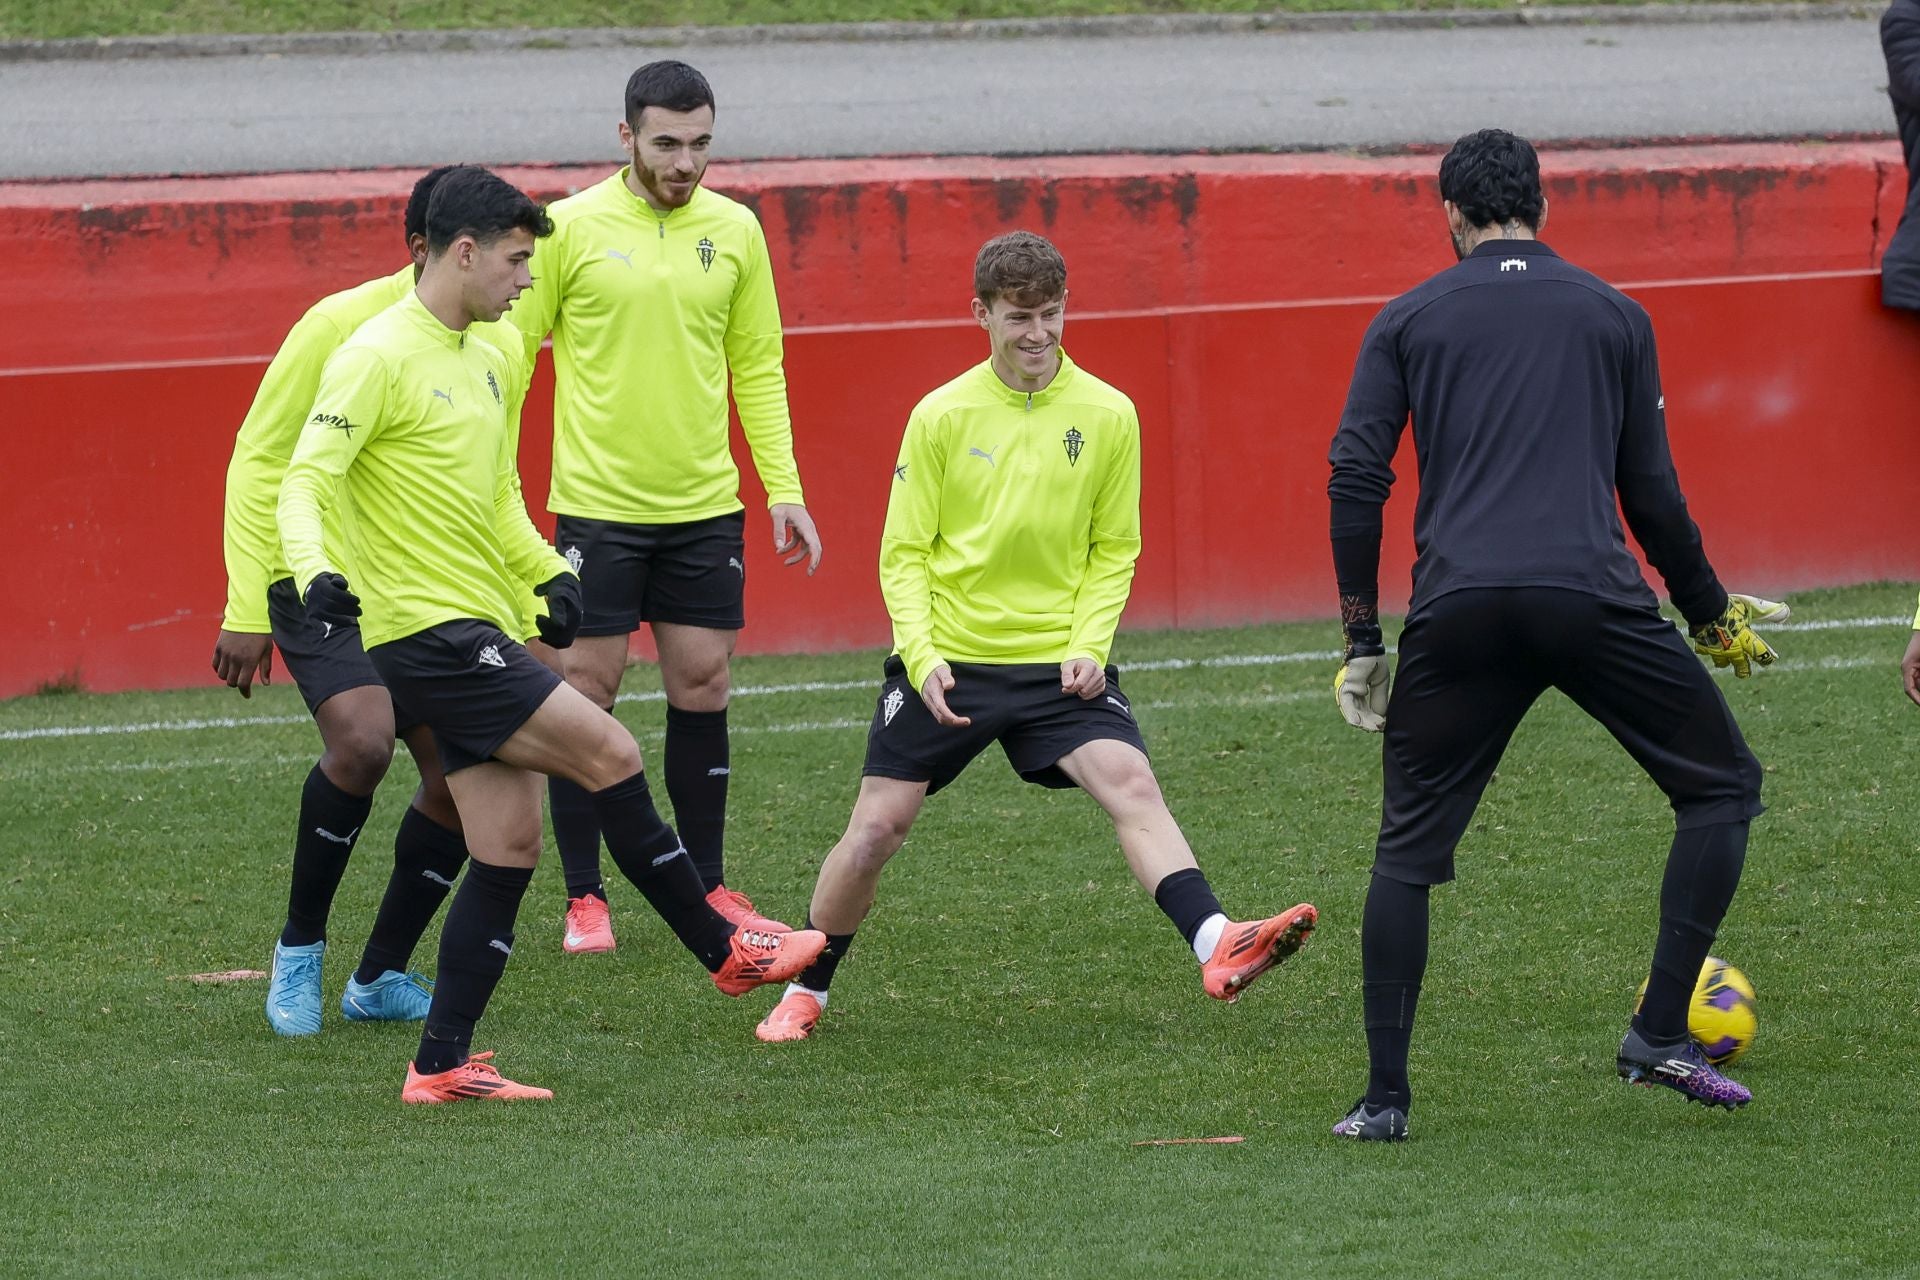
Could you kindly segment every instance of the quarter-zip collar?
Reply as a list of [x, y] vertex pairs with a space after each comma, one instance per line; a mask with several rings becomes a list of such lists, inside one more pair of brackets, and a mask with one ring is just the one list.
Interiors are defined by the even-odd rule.
[[704, 184], [696, 185], [687, 203], [679, 208], [662, 211], [655, 208], [643, 197], [635, 192], [628, 180], [631, 174], [632, 164], [622, 167], [615, 177], [620, 189], [629, 200], [636, 215], [652, 221], [656, 224], [660, 238], [664, 238], [667, 223], [677, 215], [687, 215], [699, 205], [707, 194]]
[[1007, 385], [993, 369], [991, 359], [980, 366], [982, 378], [998, 391], [1000, 397], [1008, 406], [1030, 412], [1043, 407], [1059, 397], [1074, 378], [1077, 368], [1062, 346], [1059, 350], [1060, 367], [1046, 387], [1031, 393], [1015, 389]]
[[409, 323], [422, 332], [428, 334], [439, 344], [455, 351], [463, 350], [467, 332], [451, 330], [425, 306], [416, 288], [408, 292], [401, 305]]

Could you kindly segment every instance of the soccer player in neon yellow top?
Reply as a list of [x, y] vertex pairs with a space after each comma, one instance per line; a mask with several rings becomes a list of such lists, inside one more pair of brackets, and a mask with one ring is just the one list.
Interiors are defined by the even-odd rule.
[[896, 642], [869, 734], [861, 787], [846, 832], [822, 865], [806, 926], [827, 934], [827, 949], [792, 985], [755, 1033], [766, 1042], [805, 1039], [822, 1016], [829, 982], [871, 906], [884, 863], [901, 847], [927, 796], [955, 779], [974, 757], [997, 741], [1023, 779], [1048, 787], [1082, 787], [1110, 814], [1130, 869], [1194, 949], [1207, 995], [1229, 1000], [1304, 942], [1318, 915], [1308, 903], [1262, 921], [1228, 921], [1160, 793], [1117, 671], [1106, 663], [1140, 550], [1140, 427], [1128, 397], [1075, 365], [1062, 350], [1067, 267], [1052, 243], [1025, 231], [989, 240], [976, 257], [972, 311], [989, 338], [989, 359], [931, 393], [912, 411], [894, 470], [880, 556], [880, 579]]
[[[565, 775], [588, 790], [616, 862], [728, 995], [796, 974], [825, 944], [821, 934], [737, 928], [713, 910], [683, 845], [654, 809], [636, 743], [617, 721], [569, 687], [516, 640], [529, 590], [548, 601], [537, 627], [547, 645], [565, 650], [581, 621], [579, 579], [530, 523], [517, 480], [514, 423], [526, 385], [524, 356], [471, 333], [474, 324], [498, 320], [527, 286], [535, 239], [553, 228], [539, 206], [491, 172], [463, 165], [436, 184], [426, 214], [428, 259], [415, 290], [363, 325], [329, 359], [281, 489], [277, 512], [284, 548], [309, 618], [323, 626], [343, 626], [363, 617], [368, 657], [393, 695], [430, 726], [469, 842], [470, 862], [444, 923], [437, 982], [401, 1096], [410, 1103], [551, 1097], [548, 1091], [507, 1080], [469, 1044], [511, 952], [515, 916], [540, 852], [542, 774]], [[326, 513], [338, 500], [352, 504], [344, 551], [326, 543]]]
[[[643, 621], [653, 630], [667, 700], [664, 771], [675, 817], [717, 908], [736, 921], [779, 928], [724, 884], [723, 835], [731, 761], [727, 725], [730, 656], [744, 619], [745, 519], [728, 437], [728, 386], [769, 501], [775, 551], [817, 569], [822, 543], [804, 503], [793, 453], [782, 358], [782, 329], [765, 238], [751, 209], [701, 186], [714, 124], [714, 95], [703, 76], [682, 62], [643, 65], [628, 81], [620, 137], [631, 163], [604, 181], [552, 207], [557, 232], [535, 253], [533, 287], [511, 313], [531, 359], [551, 331], [556, 375], [554, 453], [549, 508], [559, 516], [556, 543], [582, 577], [587, 610], [580, 637], [561, 665], [567, 680], [603, 708], [613, 707], [633, 633]], [[599, 867], [599, 830], [584, 794], [558, 779], [551, 788], [552, 815], [569, 897], [565, 946], [569, 952], [611, 950], [614, 944]]]
[[[230, 595], [212, 661], [217, 675], [247, 698], [254, 680], [269, 681], [275, 644], [321, 734], [323, 753], [303, 786], [298, 815], [287, 917], [275, 945], [266, 1009], [268, 1023], [282, 1036], [314, 1035], [322, 1022], [321, 972], [331, 903], [392, 758], [396, 728], [419, 767], [421, 783], [396, 832], [393, 869], [360, 963], [341, 996], [340, 1011], [351, 1020], [417, 1020], [425, 1015], [432, 984], [408, 967], [413, 951], [466, 861], [465, 843], [428, 728], [392, 699], [365, 655], [358, 626], [323, 627], [307, 621], [282, 551], [275, 514], [281, 483], [328, 358], [360, 326], [411, 292], [426, 258], [425, 215], [432, 188], [449, 169], [442, 166], [418, 179], [405, 206], [404, 227], [411, 265], [320, 300], [295, 325], [268, 369], [237, 438], [227, 478], [224, 531]], [[337, 547], [344, 541], [340, 508], [331, 511], [325, 539]]]

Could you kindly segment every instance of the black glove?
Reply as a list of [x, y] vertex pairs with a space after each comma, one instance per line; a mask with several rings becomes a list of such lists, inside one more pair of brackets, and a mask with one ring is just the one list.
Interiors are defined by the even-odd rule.
[[571, 645], [580, 627], [583, 616], [582, 586], [578, 577], [571, 573], [562, 573], [534, 588], [535, 594], [547, 599], [548, 612], [535, 617], [535, 621], [540, 639], [554, 649], [565, 649]]
[[339, 573], [329, 572], [316, 576], [308, 585], [304, 599], [308, 619], [334, 626], [351, 625], [361, 614], [359, 598], [351, 592], [346, 578]]

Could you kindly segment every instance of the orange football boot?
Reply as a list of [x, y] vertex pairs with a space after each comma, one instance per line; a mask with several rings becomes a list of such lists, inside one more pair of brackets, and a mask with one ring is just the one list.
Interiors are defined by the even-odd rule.
[[504, 1078], [490, 1063], [492, 1051], [472, 1054], [467, 1062], [447, 1071], [430, 1075], [420, 1075], [410, 1061], [402, 1096], [403, 1102], [413, 1104], [434, 1104], [467, 1100], [548, 1100], [553, 1096], [550, 1090], [521, 1084]]
[[1304, 902], [1276, 916], [1256, 922], [1227, 922], [1210, 958], [1202, 966], [1203, 983], [1207, 996], [1234, 1002], [1256, 978], [1300, 949], [1317, 922], [1317, 908]]
[[730, 954], [719, 970], [711, 975], [713, 982], [725, 995], [738, 996], [762, 984], [793, 980], [817, 958], [826, 945], [826, 934], [817, 930], [800, 930], [781, 933], [741, 927], [729, 939]]
[[747, 896], [720, 884], [706, 895], [707, 902], [715, 911], [738, 929], [751, 929], [769, 932], [790, 932], [791, 926], [760, 914]]
[[611, 952], [616, 949], [616, 941], [611, 928], [609, 905], [605, 900], [592, 894], [568, 900], [562, 949], [569, 954]]
[[789, 991], [755, 1028], [755, 1035], [759, 1040], [770, 1043], [800, 1040], [808, 1038], [822, 1015], [823, 1006], [817, 997], [805, 991]]

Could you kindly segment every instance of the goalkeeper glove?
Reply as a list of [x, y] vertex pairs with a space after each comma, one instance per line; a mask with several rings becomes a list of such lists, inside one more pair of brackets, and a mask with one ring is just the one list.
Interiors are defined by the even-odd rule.
[[547, 598], [547, 614], [535, 616], [535, 624], [541, 639], [552, 648], [565, 649], [573, 643], [583, 618], [583, 599], [580, 579], [571, 573], [562, 573], [534, 588], [535, 594]]
[[1337, 704], [1346, 722], [1367, 732], [1383, 732], [1390, 689], [1389, 659], [1383, 654], [1351, 655], [1336, 673], [1334, 684]]
[[1771, 665], [1776, 659], [1776, 653], [1763, 639], [1751, 630], [1751, 624], [1785, 621], [1791, 614], [1786, 604], [1746, 595], [1730, 594], [1725, 610], [1713, 621], [1691, 628], [1690, 633], [1696, 652], [1711, 659], [1717, 668], [1732, 666], [1737, 679], [1750, 677], [1752, 664]]
[[351, 592], [346, 577], [336, 572], [327, 572], [316, 576], [308, 585], [304, 598], [304, 606], [309, 619], [325, 624], [329, 627], [349, 625], [362, 614], [358, 597]]

